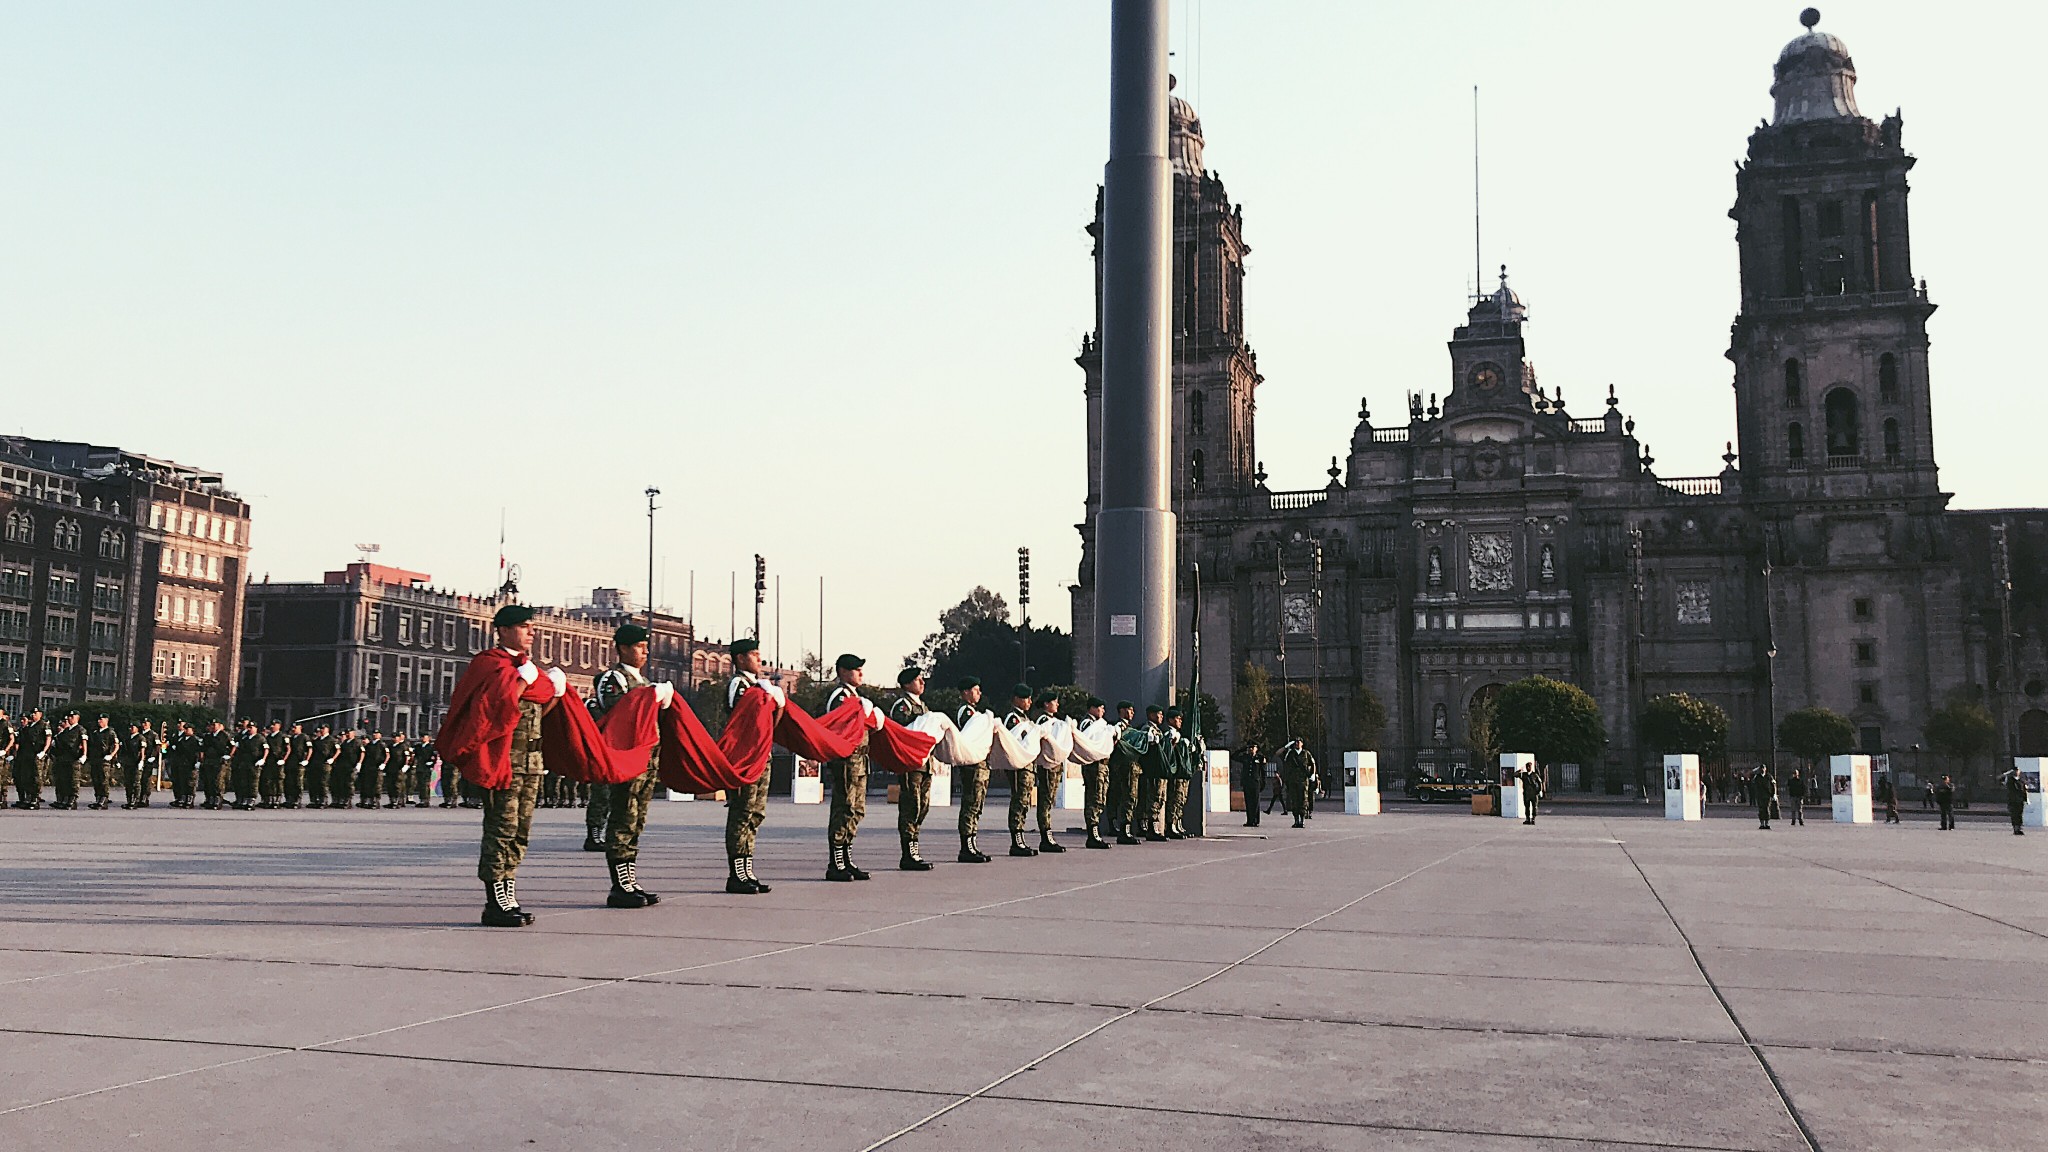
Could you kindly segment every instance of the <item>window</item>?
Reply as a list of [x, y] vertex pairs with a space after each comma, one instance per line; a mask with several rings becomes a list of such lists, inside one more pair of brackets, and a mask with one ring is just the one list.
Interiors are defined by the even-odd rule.
[[364, 675], [364, 690], [365, 694], [373, 697], [377, 695], [381, 686], [381, 677], [382, 667], [380, 662], [373, 659], [365, 664]]
[[446, 650], [454, 650], [456, 639], [456, 621], [452, 618], [444, 618], [442, 622], [442, 647]]
[[34, 532], [34, 520], [27, 512], [9, 511], [5, 523], [5, 539], [11, 542], [32, 543]]
[[223, 525], [222, 539], [225, 544], [233, 545], [236, 541], [237, 525], [235, 521], [230, 520]]
[[1872, 665], [1876, 663], [1875, 645], [1874, 641], [1863, 640], [1855, 642], [1854, 648], [1855, 656], [1855, 662], [1859, 665]]
[[169, 595], [160, 593], [155, 617], [159, 621], [166, 621], [170, 620], [171, 604], [171, 599]]
[[125, 558], [125, 538], [123, 534], [111, 529], [103, 529], [99, 535], [98, 553], [102, 558], [113, 559]]
[[587, 638], [580, 642], [578, 663], [583, 666], [589, 666], [591, 662], [591, 643]]
[[1803, 259], [1803, 228], [1801, 208], [1797, 198], [1788, 196], [1781, 199], [1781, 289], [1784, 296], [1798, 297], [1805, 294]]
[[1824, 403], [1827, 441], [1827, 453], [1830, 459], [1860, 457], [1859, 405], [1855, 395], [1849, 388], [1836, 388], [1829, 392]]
[[47, 686], [52, 684], [75, 685], [76, 675], [73, 657], [67, 654], [60, 655], [46, 652], [43, 658], [42, 683]]
[[17, 566], [11, 564], [0, 568], [0, 598], [12, 599], [26, 601], [32, 599], [32, 571], [26, 566]]
[[1795, 358], [1788, 358], [1784, 363], [1784, 402], [1787, 407], [1803, 406], [1803, 376], [1801, 362]]
[[27, 608], [0, 608], [0, 639], [25, 641], [29, 638], [30, 626], [30, 614]]
[[1873, 605], [1870, 598], [1857, 598], [1853, 600], [1852, 610], [1853, 618], [1858, 621], [1870, 621], [1873, 617]]
[[25, 681], [26, 663], [26, 651], [18, 649], [0, 650], [0, 683], [19, 685]]
[[211, 629], [217, 627], [216, 606], [216, 601], [209, 599], [202, 603], [203, 615], [202, 623], [204, 627]]
[[1191, 487], [1202, 488], [1205, 478], [1205, 456], [1202, 449], [1197, 448], [1193, 452], [1191, 457], [1189, 474]]
[[400, 611], [397, 617], [397, 638], [400, 643], [410, 643], [412, 636], [412, 627], [413, 621], [411, 613], [406, 611]]
[[1902, 447], [1899, 423], [1896, 418], [1887, 418], [1882, 425], [1883, 447], [1886, 464], [1899, 464], [1902, 459]]
[[1884, 747], [1881, 729], [1876, 726], [1864, 726], [1859, 728], [1859, 737], [1860, 751], [1867, 755], [1883, 755]]
[[1860, 705], [1874, 705], [1877, 701], [1877, 688], [1874, 683], [1865, 682], [1858, 684], [1858, 699]]
[[118, 687], [117, 674], [117, 665], [113, 660], [95, 659], [88, 662], [87, 685], [89, 690], [106, 691], [114, 691]]
[[81, 530], [76, 520], [60, 519], [56, 522], [52, 546], [61, 551], [76, 552], [80, 549]]
[[541, 659], [544, 663], [554, 663], [555, 639], [554, 634], [550, 633], [542, 636], [540, 641]]
[[1823, 238], [1842, 236], [1844, 224], [1843, 205], [1838, 201], [1823, 201], [1817, 205], [1817, 234]]
[[163, 506], [153, 503], [150, 508], [150, 514], [149, 525], [152, 530], [162, 530], [164, 523]]
[[77, 573], [53, 568], [49, 573], [46, 584], [46, 601], [51, 604], [74, 606], [78, 605], [80, 594]]
[[1886, 404], [1897, 403], [1899, 398], [1899, 378], [1897, 358], [1894, 354], [1889, 352], [1882, 355], [1879, 362], [1879, 390], [1880, 402]]
[[193, 534], [194, 514], [189, 510], [181, 509], [179, 515], [179, 526], [177, 530], [181, 535], [189, 535]]
[[265, 625], [265, 606], [261, 604], [252, 604], [247, 607], [245, 614], [245, 632], [248, 637], [254, 638], [263, 636]]
[[1206, 408], [1205, 393], [1197, 390], [1189, 394], [1188, 409], [1190, 430], [1193, 435], [1200, 436], [1205, 434], [1206, 418]]
[[89, 641], [91, 648], [101, 651], [118, 651], [121, 643], [121, 628], [118, 622], [100, 621], [96, 620], [91, 623]]
[[366, 624], [366, 637], [372, 639], [381, 639], [383, 632], [383, 625], [382, 614], [380, 606], [373, 604], [367, 607]]
[[46, 646], [56, 646], [69, 647], [75, 646], [77, 639], [77, 616], [50, 612], [46, 612], [44, 618], [44, 642]]
[[1794, 464], [1800, 464], [1804, 462], [1805, 452], [1803, 428], [1801, 424], [1794, 422], [1788, 426], [1787, 439], [1788, 456]]
[[396, 671], [396, 690], [402, 696], [410, 692], [412, 684], [412, 665], [410, 659], [400, 659]]
[[201, 538], [206, 538], [208, 533], [210, 517], [204, 513], [200, 513], [195, 518], [194, 535]]

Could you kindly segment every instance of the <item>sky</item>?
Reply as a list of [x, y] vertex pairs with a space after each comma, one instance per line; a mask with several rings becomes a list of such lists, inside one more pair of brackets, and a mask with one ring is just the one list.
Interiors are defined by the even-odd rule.
[[[718, 639], [751, 626], [745, 588], [756, 552], [770, 567], [764, 647], [793, 663], [821, 646], [893, 663], [977, 583], [1015, 599], [1015, 548], [1033, 550], [1034, 622], [1067, 625], [1086, 475], [1079, 343], [1091, 320], [1089, 219], [1107, 148], [1107, 0], [992, 2], [143, 4], [0, 2], [0, 428], [34, 436], [108, 443], [218, 471], [254, 506], [254, 579], [315, 580], [375, 542], [379, 559], [474, 593], [496, 585], [500, 524], [529, 600], [560, 603], [606, 585], [647, 592], [646, 487], [658, 486], [654, 596]], [[1472, 89], [1479, 86], [1483, 267], [1505, 264], [1530, 310], [1530, 359], [1576, 412], [1596, 414], [1610, 382], [1667, 476], [1714, 474], [1735, 427], [1726, 335], [1738, 301], [1732, 179], [1801, 6], [1785, 2], [1389, 4], [1174, 0], [1174, 66], [1207, 131], [1206, 161], [1244, 208], [1247, 336], [1260, 357], [1257, 452], [1277, 489], [1316, 487], [1349, 439], [1360, 397], [1395, 418], [1408, 391], [1449, 391], [1447, 341], [1472, 289]], [[2048, 42], [2048, 8], [1863, 2], [1826, 4], [1821, 27], [1849, 43], [1866, 116], [1902, 109], [1912, 153], [1914, 273], [1930, 283], [1936, 455], [1955, 508], [2041, 505], [2048, 496], [2033, 454], [2048, 411], [2014, 285], [2048, 266], [2048, 216], [2034, 207], [2048, 163], [2032, 144], [2037, 88], [2019, 46]]]

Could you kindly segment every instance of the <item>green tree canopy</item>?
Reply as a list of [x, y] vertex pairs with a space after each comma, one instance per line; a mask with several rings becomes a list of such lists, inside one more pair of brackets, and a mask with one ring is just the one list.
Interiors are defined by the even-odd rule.
[[1788, 713], [1778, 724], [1778, 742], [1811, 766], [1835, 755], [1847, 754], [1854, 749], [1856, 737], [1854, 725], [1846, 718], [1824, 707], [1812, 706]]
[[[984, 682], [985, 700], [1006, 694], [1020, 675], [1020, 630], [1009, 622], [1010, 612], [1000, 595], [978, 586], [963, 601], [939, 615], [939, 630], [927, 636], [916, 651], [904, 658], [906, 663], [925, 669], [931, 687], [953, 687], [963, 676], [976, 676]], [[1035, 625], [1030, 629], [1028, 654], [1031, 670], [1028, 680], [1035, 687], [1070, 684], [1074, 679], [1072, 636], [1057, 627]]]
[[1350, 750], [1358, 751], [1378, 750], [1387, 724], [1387, 714], [1384, 706], [1368, 684], [1361, 682], [1354, 685], [1348, 712]]
[[[1213, 747], [1222, 740], [1225, 730], [1224, 720], [1219, 702], [1209, 692], [1200, 692], [1201, 736]], [[1184, 687], [1178, 690], [1175, 704], [1187, 714], [1194, 706], [1194, 698], [1189, 689]]]
[[1725, 758], [1729, 721], [1727, 713], [1718, 705], [1695, 698], [1685, 693], [1672, 693], [1654, 697], [1645, 705], [1641, 723], [1641, 737], [1650, 751], [1660, 755], [1693, 754], [1708, 762], [1719, 762]]
[[1495, 740], [1502, 752], [1531, 752], [1541, 764], [1588, 763], [1598, 757], [1608, 741], [1599, 706], [1590, 695], [1573, 685], [1539, 675], [1505, 685], [1493, 701]]
[[1277, 750], [1291, 737], [1299, 737], [1312, 752], [1321, 749], [1327, 734], [1327, 720], [1320, 702], [1312, 691], [1303, 685], [1288, 684], [1284, 692], [1274, 689], [1260, 719], [1259, 726], [1251, 730], [1258, 734], [1263, 749]]
[[1272, 699], [1270, 676], [1265, 669], [1246, 661], [1241, 667], [1234, 689], [1232, 714], [1244, 742], [1256, 739], [1264, 746], [1264, 714]]
[[1996, 738], [1996, 728], [1992, 716], [1982, 705], [1968, 700], [1959, 699], [1951, 701], [1931, 714], [1923, 732], [1929, 744], [1938, 754], [1955, 761], [1964, 761], [1987, 754], [1993, 749]]

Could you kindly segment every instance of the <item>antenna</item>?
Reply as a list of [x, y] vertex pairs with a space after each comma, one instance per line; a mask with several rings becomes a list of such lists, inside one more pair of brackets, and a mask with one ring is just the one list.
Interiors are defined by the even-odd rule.
[[359, 563], [368, 564], [372, 556], [380, 552], [381, 548], [380, 544], [374, 543], [357, 543], [355, 547], [359, 554]]
[[1476, 83], [1473, 88], [1473, 159], [1475, 271], [1473, 285], [1474, 296], [1484, 295], [1481, 249], [1480, 144], [1479, 89]]

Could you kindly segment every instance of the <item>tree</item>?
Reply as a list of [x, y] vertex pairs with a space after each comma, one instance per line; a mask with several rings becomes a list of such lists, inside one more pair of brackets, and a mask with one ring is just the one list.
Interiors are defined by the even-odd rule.
[[926, 637], [915, 652], [905, 658], [905, 665], [932, 669], [955, 654], [962, 639], [974, 623], [986, 620], [1005, 624], [1009, 622], [1009, 609], [1001, 596], [982, 586], [976, 586], [964, 600], [939, 615], [939, 629]]
[[[1222, 739], [1225, 730], [1224, 719], [1219, 702], [1209, 692], [1200, 692], [1201, 736], [1213, 747]], [[1195, 699], [1188, 688], [1180, 688], [1177, 693], [1176, 704], [1186, 714], [1191, 712]]]
[[1239, 732], [1244, 734], [1246, 740], [1256, 739], [1269, 749], [1273, 747], [1264, 743], [1264, 715], [1272, 699], [1269, 675], [1265, 669], [1247, 661], [1241, 666], [1233, 694], [1233, 716]]
[[1539, 675], [1505, 685], [1493, 700], [1493, 731], [1495, 742], [1503, 752], [1533, 753], [1540, 765], [1592, 762], [1606, 746], [1607, 736], [1599, 706], [1588, 693], [1573, 685]]
[[1350, 750], [1377, 750], [1387, 723], [1387, 716], [1384, 706], [1368, 684], [1362, 683], [1355, 684], [1348, 711]]
[[[938, 631], [926, 637], [915, 652], [905, 658], [905, 663], [924, 669], [933, 684], [950, 686], [969, 674], [982, 680], [989, 698], [1005, 697], [1020, 675], [1019, 629], [1009, 622], [1009, 611], [1000, 596], [978, 586], [963, 601], [941, 614]], [[1072, 637], [1057, 627], [1033, 625], [1029, 634], [1030, 673], [1026, 678], [1035, 687], [1072, 683], [1074, 677]]]
[[1692, 754], [1711, 764], [1725, 759], [1729, 719], [1725, 711], [1717, 705], [1680, 692], [1653, 697], [1645, 706], [1640, 724], [1642, 739], [1651, 751], [1661, 755]]
[[1848, 719], [1824, 707], [1812, 706], [1788, 713], [1779, 723], [1777, 734], [1779, 744], [1800, 757], [1810, 771], [1819, 763], [1835, 755], [1847, 754], [1853, 750], [1856, 737], [1855, 727]]
[[1498, 694], [1483, 693], [1474, 697], [1467, 709], [1466, 743], [1478, 764], [1490, 767], [1498, 763], [1498, 757], [1501, 751], [1495, 705]]
[[1288, 684], [1283, 692], [1275, 692], [1263, 712], [1257, 732], [1263, 748], [1277, 750], [1290, 738], [1300, 738], [1308, 749], [1316, 751], [1322, 748], [1326, 737], [1327, 723], [1320, 701], [1310, 689], [1302, 685]]
[[1989, 753], [1995, 747], [1996, 729], [1992, 716], [1982, 705], [1966, 699], [1954, 699], [1930, 715], [1923, 732], [1931, 748], [1950, 763], [1955, 774], [1959, 776], [1966, 774], [1971, 759]]

